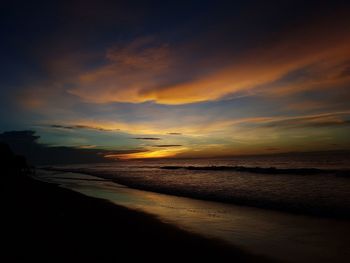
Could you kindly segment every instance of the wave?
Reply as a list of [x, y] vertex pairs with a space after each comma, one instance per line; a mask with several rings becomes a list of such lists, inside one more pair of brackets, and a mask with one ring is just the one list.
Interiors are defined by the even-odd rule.
[[[135, 177], [116, 172], [86, 169], [82, 168], [58, 168], [46, 168], [46, 170], [66, 172], [82, 173], [97, 177], [132, 188], [136, 189], [192, 198], [254, 207], [277, 210], [293, 213], [322, 216], [323, 217], [350, 218], [350, 200], [348, 194], [342, 194], [334, 196], [325, 195], [318, 186], [325, 183], [332, 193], [342, 193], [347, 190], [333, 188], [330, 183], [331, 177], [318, 183], [316, 189], [310, 189], [309, 186], [300, 188], [303, 190], [296, 191], [285, 184], [279, 184], [279, 193], [268, 193], [260, 181], [255, 184], [262, 187], [245, 189], [233, 188], [223, 191], [226, 184], [220, 186], [214, 185], [204, 188], [197, 184], [186, 181], [181, 185], [171, 183], [166, 184], [159, 178], [167, 178], [166, 174], [158, 175], [155, 180], [149, 181], [143, 176]], [[214, 170], [237, 169], [237, 167], [214, 166], [206, 167], [194, 167], [169, 166], [161, 169], [175, 169]], [[293, 173], [302, 169], [275, 169], [279, 171], [293, 170]], [[255, 168], [250, 167], [243, 167], [244, 172]], [[299, 182], [292, 187], [302, 186], [305, 183]], [[338, 179], [344, 181], [344, 185], [348, 185], [347, 179], [340, 178]], [[266, 173], [269, 168], [259, 168], [258, 169]], [[313, 177], [306, 180], [314, 182]], [[304, 169], [300, 172], [311, 171], [308, 169]], [[321, 170], [329, 172], [333, 170]], [[311, 169], [317, 171], [322, 169]], [[312, 193], [313, 190], [317, 191]]]
[[160, 169], [174, 170], [181, 169], [187, 170], [212, 171], [228, 171], [247, 172], [251, 173], [270, 174], [291, 174], [304, 175], [325, 174], [330, 174], [340, 176], [350, 176], [350, 170], [340, 170], [330, 169], [308, 168], [287, 168], [265, 167], [258, 167], [236, 166], [161, 166]]

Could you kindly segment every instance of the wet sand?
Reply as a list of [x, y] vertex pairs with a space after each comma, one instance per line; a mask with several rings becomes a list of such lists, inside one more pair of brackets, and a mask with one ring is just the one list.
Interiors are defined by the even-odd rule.
[[113, 262], [135, 260], [143, 260], [159, 262], [166, 262], [214, 260], [218, 262], [270, 262], [272, 261], [257, 255], [252, 255], [238, 248], [219, 240], [207, 238], [182, 230], [174, 226], [160, 222], [157, 218], [147, 214], [122, 207], [101, 199], [92, 198], [51, 184], [37, 181], [25, 176], [7, 174], [2, 178], [11, 178], [2, 181], [3, 204], [1, 229], [3, 244], [1, 248], [3, 257], [9, 262], [20, 261], [29, 261], [62, 262], [66, 261], [87, 262]]

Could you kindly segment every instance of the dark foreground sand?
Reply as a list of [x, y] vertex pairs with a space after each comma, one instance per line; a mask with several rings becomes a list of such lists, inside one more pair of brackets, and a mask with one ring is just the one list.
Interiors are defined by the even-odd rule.
[[6, 257], [6, 262], [125, 262], [132, 260], [164, 262], [200, 262], [206, 260], [218, 262], [268, 262], [264, 258], [249, 254], [218, 240], [208, 239], [179, 229], [173, 226], [163, 223], [149, 215], [117, 206], [104, 200], [91, 198], [57, 186], [37, 181], [22, 174], [10, 174], [12, 171], [5, 171], [1, 185], [3, 196], [1, 232], [1, 258]]

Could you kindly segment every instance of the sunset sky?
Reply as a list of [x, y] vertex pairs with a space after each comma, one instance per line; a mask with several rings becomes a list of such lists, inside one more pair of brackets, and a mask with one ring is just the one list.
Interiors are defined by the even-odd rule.
[[65, 146], [88, 149], [109, 149], [111, 158], [178, 157], [206, 157], [287, 152], [350, 149], [350, 4], [344, 1], [165, 1], [48, 1], [20, 4], [12, 1], [2, 6], [0, 20], [1, 39], [0, 46], [1, 59], [0, 84], [0, 132], [15, 130], [34, 130], [40, 137], [40, 143], [52, 146]]

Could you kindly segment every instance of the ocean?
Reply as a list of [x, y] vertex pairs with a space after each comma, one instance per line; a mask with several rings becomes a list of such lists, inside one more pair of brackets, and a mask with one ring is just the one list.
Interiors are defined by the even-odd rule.
[[52, 171], [39, 170], [38, 179], [58, 183], [64, 187], [92, 196], [107, 199], [117, 204], [156, 215], [161, 220], [201, 234], [219, 238], [253, 252], [290, 262], [308, 262], [314, 260], [320, 262], [341, 262], [345, 258], [350, 258], [346, 247], [350, 242], [350, 165], [348, 155], [327, 155], [311, 154], [300, 156], [291, 155], [275, 156], [265, 156], [213, 159], [158, 159], [118, 161], [110, 163], [75, 165], [56, 165]]

